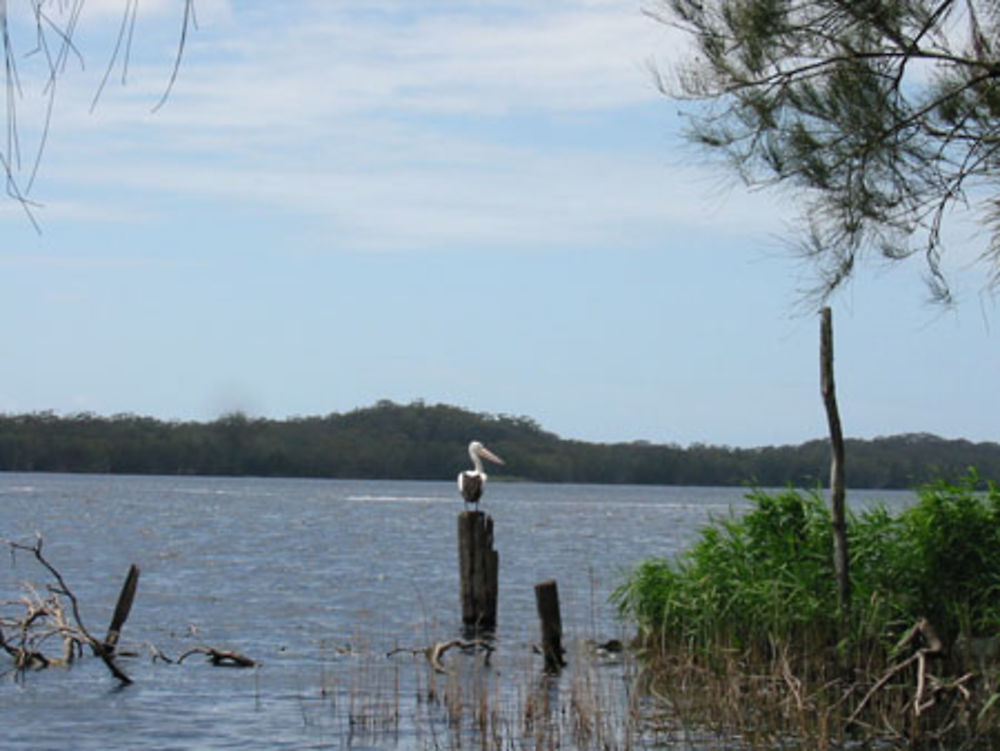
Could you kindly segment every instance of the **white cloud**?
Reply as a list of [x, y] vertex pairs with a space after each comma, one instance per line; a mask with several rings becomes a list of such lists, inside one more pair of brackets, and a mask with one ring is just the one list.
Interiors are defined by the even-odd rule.
[[[120, 19], [130, 8], [135, 0], [84, 0], [80, 17], [81, 21], [105, 23], [110, 19]], [[184, 0], [143, 0], [136, 6], [142, 18], [181, 18], [184, 10]], [[199, 22], [219, 22], [231, 17], [232, 11], [229, 0], [194, 0], [193, 6]], [[72, 11], [74, 3], [59, 3], [54, 9], [63, 15]]]
[[[596, 110], [648, 101], [656, 96], [644, 65], [657, 30], [629, 3], [538, 6], [544, 10], [490, 19], [475, 14], [429, 12], [404, 21], [389, 21], [377, 14], [351, 15], [335, 2], [286, 20], [282, 26], [241, 18], [193, 37], [173, 103], [164, 116], [192, 124], [230, 126], [236, 121], [261, 126], [312, 121], [317, 118], [377, 110], [415, 115], [445, 114], [494, 115], [515, 109]], [[136, 69], [135, 79], [158, 78]]]
[[[506, 244], [542, 248], [608, 244], [656, 242], [665, 222], [688, 227], [730, 222], [742, 232], [778, 230], [766, 197], [743, 197], [734, 203], [710, 200], [716, 173], [692, 164], [670, 167], [664, 158], [617, 142], [572, 144], [575, 117], [610, 117], [607, 129], [628, 132], [623, 108], [661, 104], [642, 65], [663, 30], [627, 2], [491, 3], [495, 16], [463, 12], [464, 3], [442, 3], [430, 11], [405, 14], [408, 3], [325, 3], [308, 6], [293, 19], [276, 9], [280, 22], [240, 5], [231, 18], [195, 36], [172, 100], [153, 116], [148, 111], [163, 89], [165, 68], [147, 65], [134, 67], [128, 87], [111, 89], [92, 115], [86, 88], [64, 90], [57, 115], [58, 145], [51, 145], [45, 175], [75, 183], [74, 196], [126, 189], [127, 201], [161, 192], [194, 199], [239, 202], [304, 216], [333, 228], [341, 246], [355, 248], [497, 247]], [[518, 134], [514, 118], [542, 122], [566, 135], [567, 144]]]
[[[88, 173], [86, 164], [75, 165], [64, 157], [54, 169], [63, 177], [139, 195], [161, 192], [186, 196], [188, 200], [232, 201], [240, 205], [304, 217], [327, 228], [336, 248], [404, 250], [451, 247], [470, 250], [480, 247], [546, 248], [647, 246], [668, 243], [663, 227], [670, 226], [674, 243], [687, 229], [728, 226], [747, 238], [781, 230], [780, 215], [775, 212], [773, 196], [720, 195], [712, 172], [693, 166], [671, 168], [638, 155], [590, 153], [552, 155], [531, 147], [504, 147], [456, 139], [445, 156], [435, 136], [380, 133], [370, 140], [360, 139], [326, 153], [318, 150], [314, 163], [298, 156], [286, 159], [279, 156], [218, 164], [195, 159], [168, 163], [113, 157], [99, 174]], [[408, 148], [406, 159], [383, 158], [382, 150], [396, 153]]]
[[[169, 105], [157, 113], [156, 121], [173, 129], [164, 137], [183, 137], [184, 131], [220, 129], [276, 134], [279, 140], [294, 132], [296, 139], [319, 138], [342, 117], [427, 118], [440, 115], [490, 118], [513, 112], [603, 111], [656, 99], [645, 62], [659, 32], [630, 2], [582, 2], [568, 3], [476, 3], [476, 13], [462, 12], [465, 3], [442, 3], [406, 13], [410, 3], [314, 3], [281, 8], [240, 5], [231, 18], [205, 23], [189, 39], [181, 74]], [[136, 40], [126, 87], [112, 80], [93, 118], [88, 108], [104, 70], [105, 48], [96, 43], [87, 48], [101, 51], [85, 73], [73, 72], [60, 86], [59, 122], [63, 129], [119, 127], [149, 122], [149, 110], [162, 94], [170, 74], [177, 19], [163, 16], [157, 22], [164, 33], [159, 45]], [[28, 81], [22, 115], [25, 130], [39, 129], [45, 110], [43, 71], [36, 82]], [[90, 0], [92, 10], [109, 11], [121, 2]], [[496, 18], [481, 14], [482, 7], [498, 9]], [[152, 10], [163, 11], [167, 0], [160, 0]]]

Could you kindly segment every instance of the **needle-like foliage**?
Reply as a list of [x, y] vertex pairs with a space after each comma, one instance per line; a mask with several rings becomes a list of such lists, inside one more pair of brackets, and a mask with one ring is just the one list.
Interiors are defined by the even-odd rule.
[[801, 200], [804, 229], [797, 246], [815, 263], [819, 278], [811, 296], [821, 302], [850, 277], [862, 255], [873, 252], [893, 260], [924, 254], [929, 285], [935, 299], [950, 301], [950, 289], [942, 266], [943, 222], [957, 203], [977, 206], [992, 235], [982, 255], [992, 289], [1000, 286], [1000, 200], [996, 198], [1000, 172], [1000, 55], [1000, 6], [989, 0], [656, 0], [649, 14], [691, 34], [697, 45], [672, 76], [660, 73], [661, 88], [666, 94], [702, 102], [691, 114], [690, 139], [721, 155], [749, 186], [785, 185]]

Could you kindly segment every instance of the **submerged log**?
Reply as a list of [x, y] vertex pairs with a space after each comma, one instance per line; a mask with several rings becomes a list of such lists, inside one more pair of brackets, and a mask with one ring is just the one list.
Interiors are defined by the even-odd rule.
[[199, 646], [188, 650], [177, 658], [176, 662], [179, 664], [185, 659], [193, 654], [202, 654], [206, 655], [211, 663], [217, 666], [246, 668], [257, 666], [258, 662], [237, 652], [230, 650], [221, 650], [210, 647]]

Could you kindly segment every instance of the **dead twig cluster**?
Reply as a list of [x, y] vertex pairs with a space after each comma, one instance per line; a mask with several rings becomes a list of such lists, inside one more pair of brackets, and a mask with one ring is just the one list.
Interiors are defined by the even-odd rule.
[[[68, 664], [81, 654], [85, 646], [104, 662], [114, 677], [124, 684], [133, 682], [114, 661], [116, 649], [122, 628], [130, 612], [138, 581], [139, 570], [135, 565], [131, 566], [120, 594], [105, 639], [96, 638], [83, 622], [78, 599], [59, 572], [43, 554], [43, 538], [37, 534], [34, 543], [30, 544], [7, 541], [13, 556], [19, 551], [31, 553], [35, 559], [55, 580], [46, 586], [47, 595], [43, 597], [33, 588], [26, 586], [27, 594], [18, 604], [24, 608], [21, 618], [0, 618], [0, 645], [14, 660], [15, 668], [21, 672], [29, 668], [44, 668], [56, 664]], [[46, 658], [41, 646], [54, 637], [62, 638], [64, 656], [60, 659]], [[63, 598], [68, 601], [73, 620], [68, 619]], [[9, 638], [3, 629], [10, 629], [17, 634], [17, 638]]]
[[[933, 627], [926, 619], [919, 619], [904, 635], [897, 644], [895, 649], [897, 653], [916, 644], [921, 644], [909, 656], [889, 668], [869, 690], [856, 707], [847, 721], [848, 725], [854, 723], [871, 699], [896, 676], [915, 663], [917, 667], [915, 694], [911, 704], [914, 715], [918, 716], [935, 703], [937, 693], [946, 686], [944, 682], [927, 673], [927, 657], [940, 656], [944, 651], [944, 646]], [[957, 680], [947, 683], [968, 695], [968, 691], [962, 685], [974, 675], [970, 673]]]
[[935, 715], [933, 735], [942, 737], [951, 727], [955, 720], [954, 710], [960, 706], [971, 707], [973, 698], [972, 684], [977, 676], [976, 672], [967, 672], [957, 677], [941, 678], [928, 671], [929, 660], [943, 658], [946, 650], [932, 625], [925, 619], [920, 619], [905, 633], [894, 649], [894, 654], [900, 654], [907, 650], [913, 650], [909, 655], [888, 668], [867, 692], [848, 719], [847, 724], [861, 724], [859, 717], [876, 695], [890, 687], [898, 687], [905, 673], [912, 670], [913, 693], [903, 709], [912, 714], [913, 724], [912, 734], [917, 726], [916, 721], [936, 706], [942, 707], [945, 717]]
[[[30, 553], [38, 564], [48, 572], [53, 581], [46, 585], [44, 594], [29, 584], [22, 584], [25, 593], [20, 599], [0, 603], [0, 648], [12, 658], [15, 672], [22, 673], [30, 669], [42, 669], [55, 666], [68, 666], [88, 648], [103, 661], [113, 676], [125, 686], [133, 681], [117, 664], [116, 657], [127, 655], [119, 649], [121, 633], [132, 607], [138, 586], [139, 568], [131, 564], [121, 590], [104, 639], [96, 637], [84, 624], [79, 601], [60, 572], [44, 555], [42, 535], [37, 535], [33, 544], [5, 540], [13, 557], [19, 552]], [[199, 653], [207, 655], [214, 666], [256, 667], [257, 662], [237, 652], [201, 646], [190, 649], [174, 661], [153, 644], [147, 644], [154, 660], [180, 664], [188, 656]], [[46, 645], [57, 640], [63, 645], [60, 657], [46, 654]]]
[[637, 683], [639, 693], [652, 699], [651, 726], [666, 731], [678, 723], [739, 737], [751, 748], [772, 748], [791, 737], [807, 739], [810, 747], [821, 748], [852, 743], [921, 748], [996, 747], [1000, 732], [995, 706], [1000, 706], [1000, 693], [995, 693], [998, 664], [983, 663], [978, 670], [968, 669], [967, 660], [960, 660], [927, 619], [918, 619], [889, 650], [876, 652], [861, 646], [857, 654], [871, 661], [864, 665], [859, 658], [850, 674], [845, 672], [843, 655], [799, 652], [784, 645], [761, 657], [737, 650], [708, 652], [685, 650], [682, 645], [656, 653], [643, 665]]

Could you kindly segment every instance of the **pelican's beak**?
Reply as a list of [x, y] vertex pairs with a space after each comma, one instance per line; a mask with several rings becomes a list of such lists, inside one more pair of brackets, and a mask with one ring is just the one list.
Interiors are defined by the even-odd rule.
[[480, 456], [495, 463], [503, 465], [504, 461], [497, 456], [488, 449], [484, 447], [482, 447], [479, 452]]

